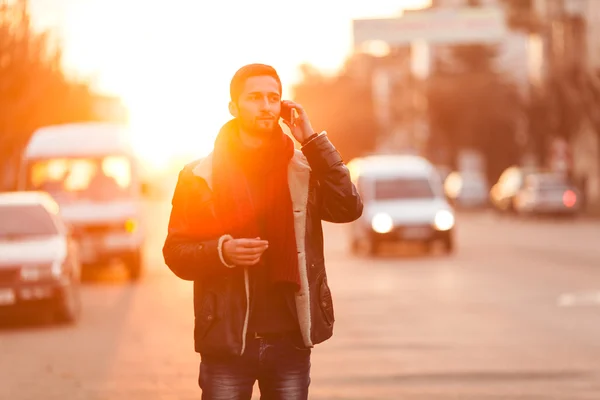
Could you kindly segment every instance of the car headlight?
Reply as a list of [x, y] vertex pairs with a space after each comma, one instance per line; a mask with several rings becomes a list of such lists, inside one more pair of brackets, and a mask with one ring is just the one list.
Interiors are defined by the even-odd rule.
[[455, 218], [452, 212], [445, 210], [441, 210], [436, 213], [434, 220], [434, 225], [437, 230], [442, 231], [448, 231], [454, 226], [455, 222]]
[[385, 213], [378, 213], [373, 217], [371, 225], [373, 230], [378, 233], [383, 234], [388, 233], [392, 231], [394, 226], [391, 216]]

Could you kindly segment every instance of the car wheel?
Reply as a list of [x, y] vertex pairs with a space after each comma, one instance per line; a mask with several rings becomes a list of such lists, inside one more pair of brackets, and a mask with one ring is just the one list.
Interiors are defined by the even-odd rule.
[[371, 256], [377, 256], [380, 250], [381, 244], [379, 241], [372, 239], [368, 241], [368, 254]]
[[444, 249], [447, 254], [453, 254], [455, 249], [453, 237], [449, 235], [448, 237], [444, 239]]
[[360, 251], [360, 241], [356, 238], [352, 238], [351, 241], [350, 245], [350, 249], [352, 254], [358, 254]]
[[58, 298], [58, 303], [54, 314], [56, 322], [70, 324], [74, 323], [79, 319], [81, 311], [81, 302], [79, 288], [79, 284], [71, 282], [61, 293]]
[[128, 255], [125, 260], [126, 267], [128, 272], [130, 281], [139, 281], [141, 277], [143, 270], [143, 266], [142, 251], [138, 250]]
[[424, 244], [424, 248], [426, 253], [429, 254], [433, 253], [435, 250], [435, 240], [428, 240], [423, 243]]

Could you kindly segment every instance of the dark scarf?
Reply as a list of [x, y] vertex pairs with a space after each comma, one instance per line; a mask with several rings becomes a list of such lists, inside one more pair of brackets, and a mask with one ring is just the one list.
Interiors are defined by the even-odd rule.
[[[294, 284], [297, 291], [300, 286], [294, 225], [293, 207], [288, 184], [288, 165], [294, 154], [294, 145], [292, 140], [277, 126], [272, 138], [260, 148], [252, 149], [243, 145], [239, 137], [239, 128], [236, 120], [231, 120], [222, 127], [216, 139], [213, 157], [213, 186], [217, 216], [226, 232], [236, 238], [262, 238], [270, 243], [260, 262], [266, 265], [271, 282], [282, 282]], [[250, 195], [249, 180], [254, 187], [258, 188], [255, 196]], [[262, 221], [262, 228], [258, 225]]]

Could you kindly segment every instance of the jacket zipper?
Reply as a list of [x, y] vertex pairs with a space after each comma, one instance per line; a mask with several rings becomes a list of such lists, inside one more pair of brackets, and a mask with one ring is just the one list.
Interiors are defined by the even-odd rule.
[[246, 344], [247, 331], [249, 319], [250, 309], [249, 280], [249, 276], [248, 267], [244, 267], [244, 279], [246, 298], [247, 303], [246, 308], [246, 313], [243, 327], [242, 332], [242, 346], [241, 350], [240, 355], [243, 355], [245, 350]]

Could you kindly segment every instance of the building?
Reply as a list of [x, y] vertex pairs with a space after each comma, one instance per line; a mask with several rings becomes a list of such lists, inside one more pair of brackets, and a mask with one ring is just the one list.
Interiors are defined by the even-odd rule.
[[[504, 26], [500, 34], [495, 38], [494, 43], [498, 45], [498, 53], [496, 64], [498, 69], [512, 78], [522, 91], [523, 95], [527, 95], [529, 84], [529, 69], [528, 58], [530, 42], [528, 35], [523, 32], [515, 31], [508, 29]], [[484, 8], [495, 10], [500, 14], [504, 25], [505, 17], [503, 1], [497, 0], [432, 0], [431, 8], [446, 9], [458, 9], [477, 5]], [[475, 31], [473, 37], [473, 43], [479, 39]]]
[[[554, 117], [555, 122], [549, 126], [556, 137], [551, 140], [549, 148], [550, 165], [560, 166], [564, 165], [584, 194], [590, 210], [600, 211], [600, 0], [534, 0], [532, 4], [534, 19], [539, 22], [535, 38], [540, 44], [535, 54], [531, 57], [532, 89], [555, 104], [560, 104], [560, 115], [567, 115], [567, 121]], [[554, 144], [564, 140], [568, 142], [570, 150], [567, 154], [551, 150], [562, 147]], [[560, 157], [566, 158], [567, 163], [561, 163]]]
[[[503, 72], [513, 80], [525, 96], [529, 87], [527, 59], [529, 40], [525, 33], [508, 30], [504, 9], [498, 0], [483, 0], [478, 3], [483, 7], [471, 7], [471, 0], [433, 0], [430, 8], [405, 12], [402, 16], [384, 19], [354, 20], [354, 45], [359, 51], [371, 42], [383, 42], [395, 52], [405, 52], [408, 56], [409, 63], [400, 62], [393, 64], [382, 65], [373, 71], [374, 102], [380, 116], [379, 121], [388, 140], [382, 141], [382, 147], [391, 150], [424, 149], [432, 133], [428, 118], [427, 87], [441, 62], [456, 45], [484, 44], [497, 45], [498, 55], [494, 61], [498, 70]], [[382, 107], [397, 108], [391, 112], [382, 111]], [[397, 117], [402, 113], [408, 117]]]
[[556, 25], [557, 21], [562, 19], [581, 20], [583, 31], [583, 40], [585, 60], [588, 66], [597, 70], [600, 68], [600, 3], [596, 0], [533, 0], [533, 11], [539, 21], [552, 21], [555, 25], [557, 30], [561, 30], [560, 25]]

